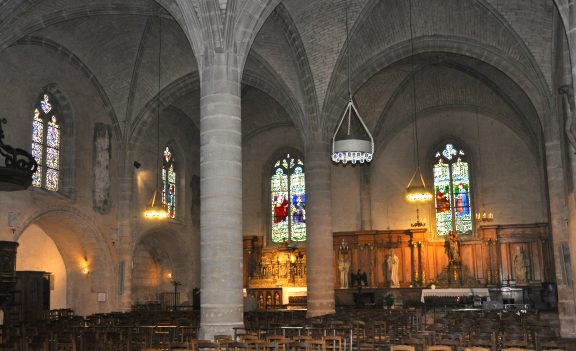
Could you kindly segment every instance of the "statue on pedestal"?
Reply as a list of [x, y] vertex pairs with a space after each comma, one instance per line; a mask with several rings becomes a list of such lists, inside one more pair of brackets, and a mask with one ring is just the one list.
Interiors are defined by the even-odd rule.
[[448, 257], [450, 262], [460, 262], [461, 260], [460, 249], [460, 240], [458, 234], [455, 232], [450, 232], [449, 236], [448, 237], [447, 249]]
[[349, 278], [348, 280], [349, 275], [350, 263], [351, 265], [350, 259], [347, 254], [341, 254], [338, 259], [338, 267], [340, 275], [340, 287], [343, 288], [348, 288], [349, 286]]
[[400, 286], [399, 281], [398, 272], [399, 262], [399, 258], [395, 254], [393, 249], [389, 249], [385, 262], [386, 269], [388, 282], [390, 283], [390, 287], [396, 288]]

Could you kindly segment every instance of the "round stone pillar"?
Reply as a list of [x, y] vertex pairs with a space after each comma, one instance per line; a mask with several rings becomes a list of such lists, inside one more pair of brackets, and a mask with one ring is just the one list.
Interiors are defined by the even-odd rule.
[[306, 172], [306, 183], [307, 207], [306, 211], [307, 235], [307, 240], [306, 244], [307, 250], [307, 316], [312, 317], [335, 313], [334, 280], [334, 257], [333, 246], [331, 193], [331, 160], [329, 150], [329, 145], [316, 143], [307, 147], [305, 156]]
[[201, 310], [200, 339], [212, 339], [214, 335], [221, 334], [233, 335], [233, 328], [243, 326], [242, 266], [242, 179], [240, 75], [237, 68], [237, 56], [223, 52], [215, 54], [206, 59], [201, 70], [200, 169], [201, 207], [200, 211], [201, 289]]

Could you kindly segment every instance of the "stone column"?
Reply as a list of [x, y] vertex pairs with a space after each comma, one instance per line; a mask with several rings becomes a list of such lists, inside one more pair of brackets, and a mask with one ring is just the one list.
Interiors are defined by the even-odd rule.
[[550, 208], [551, 228], [555, 262], [558, 297], [558, 307], [560, 323], [560, 332], [563, 337], [572, 337], [576, 336], [576, 310], [574, 304], [574, 295], [573, 284], [568, 284], [572, 279], [566, 276], [563, 272], [567, 272], [568, 267], [572, 266], [564, 254], [563, 247], [570, 247], [570, 236], [567, 225], [568, 219], [564, 171], [562, 165], [561, 149], [559, 140], [549, 141], [546, 142], [546, 154], [548, 185], [550, 204]]
[[[305, 158], [306, 170], [307, 213], [307, 240], [306, 244], [308, 256], [307, 267], [307, 301], [308, 307], [307, 316], [312, 317], [334, 313], [335, 309], [334, 284], [334, 259], [333, 246], [331, 193], [331, 161], [328, 144], [315, 141], [307, 145]], [[315, 136], [319, 141], [321, 137]]]
[[[576, 145], [574, 145], [576, 116], [576, 108], [571, 108], [570, 111], [565, 111], [565, 117], [571, 119], [572, 125], [568, 133], [572, 134], [569, 136], [572, 146], [568, 145], [567, 150], [571, 164], [572, 173], [571, 186], [571, 192], [568, 199], [569, 217], [568, 226], [569, 224], [568, 233], [570, 245], [570, 254], [573, 263], [576, 256], [576, 191], [574, 190], [576, 187], [576, 157]], [[568, 89], [568, 93], [572, 94], [573, 102], [576, 94], [573, 81], [576, 81], [576, 4], [570, 0], [568, 7], [568, 18], [569, 30], [567, 34], [568, 38], [571, 62], [571, 74], [566, 74], [565, 80], [564, 84], [571, 84], [572, 89]], [[572, 269], [572, 289], [576, 283], [576, 269]], [[558, 255], [557, 248], [553, 241], [553, 245], [555, 252], [555, 256]], [[576, 328], [570, 336], [571, 338], [576, 336]], [[574, 303], [576, 303], [576, 294], [573, 290]], [[570, 64], [569, 60], [566, 60], [565, 66]], [[567, 338], [568, 335], [561, 334]], [[565, 108], [571, 107], [564, 105]], [[567, 116], [568, 112], [572, 115]]]
[[[131, 263], [133, 258], [134, 238], [134, 234], [132, 230], [135, 226], [134, 222], [143, 215], [138, 212], [142, 209], [131, 201], [136, 199], [132, 196], [137, 188], [136, 181], [138, 171], [127, 160], [132, 158], [125, 156], [131, 154], [127, 151], [122, 154], [125, 159], [121, 164], [119, 171], [125, 176], [119, 178], [118, 193], [118, 214], [117, 231], [112, 237], [118, 258], [115, 269], [117, 275], [116, 290], [114, 293], [118, 297], [117, 301], [118, 307], [121, 311], [130, 311], [132, 305], [135, 301], [132, 300], [132, 274]], [[126, 146], [131, 149], [131, 144]], [[152, 194], [145, 194], [147, 196]]]
[[233, 327], [243, 327], [242, 274], [243, 270], [242, 243], [242, 176], [240, 76], [237, 56], [226, 51], [209, 55], [201, 65], [200, 134], [200, 167], [201, 207], [200, 214], [201, 266], [201, 310], [200, 339], [212, 339], [214, 335], [221, 334], [233, 335]]

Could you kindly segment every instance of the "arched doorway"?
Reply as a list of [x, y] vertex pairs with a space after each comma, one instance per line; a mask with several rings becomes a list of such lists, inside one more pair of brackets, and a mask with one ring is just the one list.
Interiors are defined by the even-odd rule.
[[36, 225], [30, 225], [26, 229], [20, 236], [18, 240], [19, 245], [16, 266], [16, 271], [42, 271], [50, 273], [50, 309], [60, 309], [67, 308], [67, 273], [64, 261], [55, 243], [41, 228]]

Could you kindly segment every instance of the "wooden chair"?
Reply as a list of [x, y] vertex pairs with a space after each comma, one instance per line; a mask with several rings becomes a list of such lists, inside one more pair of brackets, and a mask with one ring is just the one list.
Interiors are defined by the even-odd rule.
[[308, 344], [308, 350], [313, 351], [326, 351], [326, 342], [323, 340], [318, 340], [312, 339], [305, 342]]
[[214, 340], [218, 345], [221, 349], [224, 348], [226, 343], [233, 341], [232, 338], [232, 336], [228, 335], [214, 335]]
[[342, 351], [342, 337], [340, 336], [326, 336], [322, 338], [325, 342], [325, 345], [326, 351]]
[[291, 340], [287, 339], [282, 336], [278, 335], [270, 335], [266, 336], [266, 341], [270, 343], [276, 343], [279, 351], [287, 351], [288, 347], [287, 346], [290, 341]]
[[414, 346], [408, 345], [390, 345], [390, 351], [416, 351]]
[[428, 344], [428, 340], [429, 336], [421, 334], [411, 334], [407, 337], [402, 337], [402, 344], [405, 345], [412, 346], [414, 347], [416, 351], [423, 351]]
[[292, 341], [287, 344], [287, 351], [308, 351], [308, 343], [304, 341]]
[[191, 341], [192, 350], [197, 351], [217, 351], [219, 350], [218, 345], [214, 342], [210, 340], [196, 339], [195, 339]]
[[452, 346], [446, 345], [429, 345], [431, 346], [426, 346], [425, 350], [428, 351], [453, 351]]
[[257, 348], [256, 351], [279, 351], [279, 347], [277, 342], [264, 341], [260, 341], [262, 342], [256, 344]]
[[281, 342], [279, 341], [285, 342], [289, 342], [289, 340], [283, 336], [281, 335], [267, 335], [265, 338], [266, 341], [273, 342]]
[[192, 350], [190, 343], [186, 342], [171, 342], [169, 346], [169, 349], [170, 351], [174, 350], [187, 351]]
[[243, 342], [230, 341], [225, 343], [225, 350], [228, 351], [247, 351], [248, 349], [248, 344], [244, 342]]
[[244, 342], [248, 345], [248, 350], [253, 351], [255, 351], [259, 349], [259, 345], [266, 342], [265, 340], [255, 339], [249, 339]]
[[238, 339], [242, 342], [246, 342], [248, 340], [259, 340], [259, 337], [257, 335], [249, 334], [240, 334], [239, 336], [238, 334]]
[[436, 333], [434, 336], [434, 345], [441, 345], [450, 346], [451, 348], [458, 349], [462, 344], [462, 335], [459, 333]]
[[297, 335], [299, 336], [294, 336], [292, 337], [292, 341], [307, 341], [312, 340], [314, 339], [310, 336], [306, 335]]
[[218, 344], [220, 346], [222, 346], [229, 341], [232, 341], [232, 335], [222, 334], [220, 335], [214, 335], [214, 342]]
[[471, 335], [468, 343], [468, 347], [474, 347], [487, 348], [491, 350], [495, 348], [495, 339], [496, 337], [494, 332], [476, 332]]
[[528, 349], [528, 337], [526, 333], [520, 332], [510, 332], [508, 333], [504, 333], [503, 338], [504, 348], [511, 348]]
[[466, 347], [462, 350], [465, 351], [491, 351], [491, 348], [487, 347], [481, 347], [476, 346], [472, 347]]

